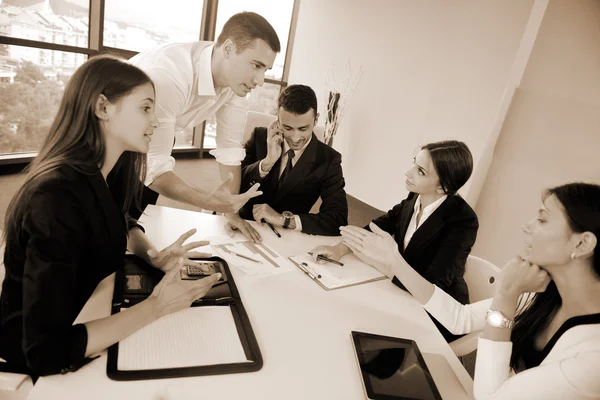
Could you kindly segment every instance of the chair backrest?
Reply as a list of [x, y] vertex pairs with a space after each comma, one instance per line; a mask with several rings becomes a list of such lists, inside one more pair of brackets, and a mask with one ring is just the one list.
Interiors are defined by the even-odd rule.
[[[271, 122], [276, 119], [275, 115], [253, 111], [248, 111], [246, 117], [243, 135], [243, 139], [242, 143], [245, 143], [250, 137], [253, 131], [257, 127], [268, 127]], [[321, 141], [323, 141], [324, 127], [319, 126], [315, 126], [314, 131], [317, 138]]]
[[475, 256], [469, 255], [466, 262], [464, 278], [467, 284], [469, 291], [469, 299], [471, 303], [494, 297], [496, 289], [496, 286], [501, 270], [490, 262]]
[[4, 280], [5, 274], [4, 260], [4, 256], [5, 244], [3, 236], [3, 232], [4, 231], [0, 230], [0, 295], [2, 291], [2, 284]]

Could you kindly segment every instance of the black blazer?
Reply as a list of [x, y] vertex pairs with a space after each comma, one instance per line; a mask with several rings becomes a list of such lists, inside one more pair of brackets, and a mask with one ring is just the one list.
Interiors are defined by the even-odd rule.
[[128, 224], [120, 205], [104, 180], [99, 170], [89, 176], [67, 166], [63, 166], [51, 172], [43, 181], [36, 184], [27, 200], [19, 237], [7, 236], [5, 258], [6, 275], [0, 300], [0, 356], [19, 370], [26, 369], [34, 375], [46, 375], [76, 370], [88, 361], [84, 356], [87, 344], [87, 332], [83, 324], [72, 325], [74, 321], [98, 284], [106, 277], [122, 266], [126, 249]]
[[[276, 162], [267, 176], [261, 180], [259, 169], [259, 163], [267, 156], [267, 128], [259, 127], [254, 130], [250, 138], [245, 145], [246, 156], [242, 163], [242, 191], [247, 191], [255, 182], [260, 182], [263, 195], [250, 200], [240, 211], [240, 217], [247, 219], [253, 219], [252, 212], [253, 205], [266, 203], [278, 212], [289, 211], [299, 216], [302, 224], [302, 232], [317, 235], [339, 235], [339, 227], [347, 225], [348, 208], [346, 194], [344, 190], [345, 182], [342, 171], [340, 153], [318, 140], [314, 134], [310, 142], [288, 176], [287, 180], [282, 189], [278, 190], [281, 162]], [[309, 214], [310, 210], [319, 197], [323, 200], [318, 214]]]
[[[471, 207], [458, 195], [448, 195], [447, 199], [439, 206], [415, 232], [405, 250], [404, 245], [404, 238], [414, 210], [414, 206], [418, 195], [411, 192], [406, 199], [382, 216], [372, 221], [382, 229], [394, 236], [400, 253], [409, 264], [426, 279], [435, 284], [463, 304], [469, 304], [468, 289], [463, 277], [465, 269], [466, 260], [475, 242], [479, 225], [477, 216]], [[406, 290], [396, 277], [393, 283]]]

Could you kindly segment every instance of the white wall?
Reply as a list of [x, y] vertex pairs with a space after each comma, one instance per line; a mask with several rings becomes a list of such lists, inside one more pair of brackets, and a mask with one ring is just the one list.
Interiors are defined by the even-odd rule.
[[[465, 141], [473, 152], [477, 169], [491, 132], [532, 7], [533, 0], [496, 0], [483, 2], [478, 0], [301, 0], [288, 83], [303, 83], [313, 87], [319, 97], [320, 105], [324, 105], [326, 75], [333, 64], [342, 65], [349, 59], [354, 68], [363, 67], [364, 73], [336, 136], [333, 146], [342, 153], [348, 193], [380, 209], [388, 209], [406, 196], [403, 173], [410, 165], [415, 147], [432, 141], [452, 138]], [[467, 187], [465, 197], [470, 198]]]
[[495, 150], [493, 161], [476, 208], [480, 221], [480, 229], [473, 253], [501, 265], [509, 258], [522, 251], [523, 239], [520, 229], [521, 225], [535, 216], [544, 189], [572, 181], [587, 181], [600, 183], [600, 60], [600, 2], [596, 0], [550, 0], [526, 70], [510, 109]]

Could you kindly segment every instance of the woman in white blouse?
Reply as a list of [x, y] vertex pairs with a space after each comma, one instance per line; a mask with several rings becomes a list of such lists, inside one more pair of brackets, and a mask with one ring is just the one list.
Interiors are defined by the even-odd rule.
[[523, 227], [525, 238], [524, 259], [518, 256], [505, 265], [494, 298], [469, 305], [462, 305], [413, 270], [397, 251], [397, 245], [391, 236], [372, 224], [372, 232], [355, 227], [341, 227], [345, 244], [361, 259], [379, 269], [391, 278], [397, 277], [423, 306], [450, 331], [459, 334], [483, 329], [483, 334], [479, 341], [474, 382], [475, 399], [600, 399], [600, 243], [600, 185], [573, 183], [546, 190], [538, 216]]

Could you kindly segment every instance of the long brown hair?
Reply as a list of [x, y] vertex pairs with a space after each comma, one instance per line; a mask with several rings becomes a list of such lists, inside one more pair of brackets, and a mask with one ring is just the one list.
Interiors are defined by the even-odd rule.
[[[533, 339], [537, 333], [551, 322], [562, 302], [561, 298], [555, 283], [551, 281], [544, 292], [533, 294], [520, 304], [514, 327], [511, 333], [511, 340], [513, 344], [510, 366], [517, 372], [524, 370], [525, 366], [522, 356], [533, 344]], [[595, 184], [581, 183], [571, 183], [549, 189], [543, 195], [544, 202], [549, 196], [555, 196], [561, 205], [571, 231], [577, 233], [590, 232], [600, 239], [600, 186]], [[595, 246], [591, 268], [595, 274], [596, 278], [600, 280], [600, 243]]]
[[[150, 78], [140, 69], [115, 56], [103, 55], [93, 57], [77, 69], [67, 84], [57, 113], [38, 155], [27, 168], [27, 176], [24, 184], [12, 199], [7, 209], [5, 224], [5, 237], [18, 238], [20, 224], [31, 193], [42, 183], [49, 173], [62, 166], [69, 166], [84, 174], [95, 174], [103, 165], [105, 160], [106, 144], [95, 109], [98, 98], [102, 94], [113, 104], [143, 84], [153, 84]], [[125, 151], [121, 156], [112, 171], [118, 175], [114, 181], [122, 187], [115, 188], [117, 192], [124, 193], [122, 207], [125, 215], [134, 201], [139, 209], [146, 169], [146, 154]]]

